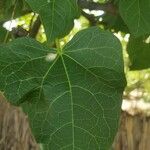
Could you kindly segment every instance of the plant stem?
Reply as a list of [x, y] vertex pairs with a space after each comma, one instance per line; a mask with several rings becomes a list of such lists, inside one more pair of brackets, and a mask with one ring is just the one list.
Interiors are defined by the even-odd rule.
[[57, 53], [60, 54], [62, 53], [62, 49], [61, 48], [59, 39], [57, 39], [55, 40], [57, 51]]
[[[12, 21], [14, 17], [17, 4], [17, 1], [19, 0], [15, 0], [13, 11], [11, 17], [9, 28], [11, 27]], [[9, 33], [9, 31], [7, 31], [4, 41], [4, 43], [6, 43], [8, 39]]]

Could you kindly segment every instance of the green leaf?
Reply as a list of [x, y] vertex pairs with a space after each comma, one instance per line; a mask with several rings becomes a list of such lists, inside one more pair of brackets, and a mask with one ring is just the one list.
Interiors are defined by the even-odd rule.
[[44, 26], [48, 41], [53, 41], [57, 38], [59, 38], [63, 37], [68, 34], [73, 27], [74, 23], [74, 19], [78, 17], [79, 16], [79, 12], [76, 0], [63, 0], [63, 3], [62, 0], [26, 0], [27, 2], [35, 12], [39, 13], [40, 16], [43, 24]]
[[131, 37], [128, 44], [127, 49], [131, 63], [130, 69], [133, 70], [137, 70], [146, 69], [150, 67], [150, 36], [149, 38], [143, 37], [137, 38], [133, 38]]
[[1, 25], [4, 25], [0, 23], [0, 43], [3, 43], [6, 35], [7, 34], [7, 30]]
[[121, 107], [122, 94], [126, 83], [125, 81], [121, 45], [119, 41], [114, 35], [109, 32], [104, 31], [96, 27], [92, 27], [84, 30], [76, 34], [74, 38], [61, 50], [56, 51], [46, 47], [32, 39], [26, 38], [18, 39], [7, 45], [0, 46], [0, 89], [4, 91], [5, 95], [10, 101], [12, 103], [21, 105], [26, 113], [28, 114], [33, 133], [39, 143], [44, 143], [47, 149], [52, 150], [57, 150], [64, 149], [75, 150], [79, 149], [86, 150], [88, 149], [93, 150], [100, 149], [107, 150], [111, 145], [118, 127], [118, 123]]
[[118, 15], [115, 16], [110, 14], [106, 14], [101, 18], [103, 18], [103, 22], [106, 24], [105, 27], [107, 29], [114, 29], [116, 33], [117, 32], [120, 31], [125, 33], [129, 33], [129, 29], [128, 28], [120, 16]]
[[120, 0], [120, 6], [119, 4], [120, 13], [123, 19], [129, 28], [131, 33], [132, 34], [137, 37], [145, 35], [150, 33], [150, 0], [133, 0], [135, 1], [129, 0]]
[[0, 3], [0, 20], [3, 21], [11, 20], [12, 16], [12, 14], [14, 14], [13, 19], [17, 18], [15, 17], [20, 17], [22, 15], [27, 14], [27, 12], [31, 12], [31, 10], [29, 10], [29, 8], [24, 4], [24, 0], [16, 0], [18, 1], [14, 0], [1, 0]]

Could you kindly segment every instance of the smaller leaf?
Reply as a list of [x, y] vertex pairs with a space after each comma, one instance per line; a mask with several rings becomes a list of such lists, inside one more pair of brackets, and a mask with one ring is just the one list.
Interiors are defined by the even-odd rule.
[[32, 9], [40, 15], [42, 23], [43, 23], [47, 37], [47, 40], [50, 42], [54, 41], [56, 38], [60, 38], [63, 37], [68, 34], [73, 27], [74, 23], [74, 19], [78, 17], [79, 16], [79, 12], [76, 0], [38, 0], [26, 0], [26, 2], [30, 5]]
[[119, 10], [122, 17], [125, 22], [129, 28], [133, 36], [137, 37], [145, 35], [150, 33], [150, 0], [133, 0], [135, 1], [129, 0], [120, 0], [119, 6]]
[[128, 44], [127, 49], [131, 63], [130, 69], [133, 70], [137, 70], [146, 69], [150, 67], [150, 42], [148, 38], [145, 38], [142, 37], [138, 38], [130, 38], [130, 40]]
[[122, 19], [121, 16], [117, 15], [115, 16], [110, 14], [106, 14], [104, 15], [103, 16], [103, 22], [106, 23], [105, 27], [110, 29], [114, 29], [116, 33], [117, 32], [120, 31], [125, 33], [129, 33], [129, 30], [125, 23]]

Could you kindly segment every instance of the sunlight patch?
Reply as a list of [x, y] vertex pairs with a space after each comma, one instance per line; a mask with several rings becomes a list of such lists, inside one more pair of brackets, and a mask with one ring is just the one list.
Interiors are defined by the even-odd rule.
[[55, 59], [57, 56], [57, 54], [53, 53], [48, 53], [48, 55], [46, 57], [46, 61], [50, 62], [54, 60], [55, 60]]
[[12, 21], [8, 21], [3, 24], [3, 26], [6, 30], [11, 31], [12, 31], [12, 28], [17, 27], [17, 25], [16, 20], [10, 20]]

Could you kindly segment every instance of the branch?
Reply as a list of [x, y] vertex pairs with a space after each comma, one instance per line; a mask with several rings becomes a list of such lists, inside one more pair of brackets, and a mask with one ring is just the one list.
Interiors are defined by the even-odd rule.
[[100, 24], [103, 25], [107, 26], [107, 23], [103, 21], [99, 21], [99, 20], [101, 16], [97, 16], [97, 17], [91, 14], [89, 14], [83, 11], [81, 11], [82, 15], [87, 19], [89, 20], [91, 26], [100, 25]]
[[11, 31], [12, 35], [14, 38], [18, 38], [28, 36], [28, 31], [23, 28], [24, 27], [19, 26], [11, 29], [13, 30]]
[[36, 38], [36, 36], [38, 33], [39, 29], [41, 25], [41, 21], [39, 16], [38, 16], [31, 29], [29, 32], [29, 36], [33, 38]]
[[82, 11], [81, 12], [81, 13], [85, 18], [89, 20], [90, 25], [93, 26], [97, 25], [98, 20], [95, 16], [91, 14], [87, 14], [86, 12]]
[[78, 0], [78, 3], [82, 10], [83, 9], [96, 10], [100, 10], [104, 11], [113, 15], [116, 15], [118, 12], [117, 8], [112, 2], [102, 3], [95, 2], [87, 0]]
[[28, 32], [27, 30], [26, 30], [20, 26], [16, 27], [18, 28], [13, 28], [12, 30], [12, 34], [14, 38], [24, 37], [25, 36], [29, 36], [33, 38], [36, 38], [36, 36], [38, 33], [39, 29], [41, 25], [40, 17], [38, 16], [36, 20], [33, 24], [33, 25]]

